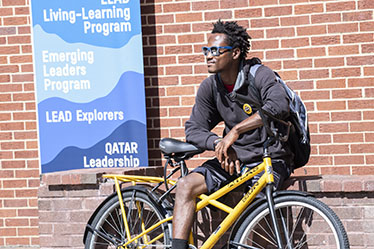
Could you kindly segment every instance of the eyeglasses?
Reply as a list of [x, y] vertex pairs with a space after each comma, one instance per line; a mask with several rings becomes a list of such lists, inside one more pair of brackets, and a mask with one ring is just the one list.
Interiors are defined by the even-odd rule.
[[[230, 46], [214, 46], [210, 47], [202, 47], [202, 49], [204, 56], [208, 56], [209, 52], [214, 56], [219, 56], [224, 53], [232, 49], [232, 47]], [[221, 51], [219, 50], [222, 49], [227, 49], [229, 50]]]

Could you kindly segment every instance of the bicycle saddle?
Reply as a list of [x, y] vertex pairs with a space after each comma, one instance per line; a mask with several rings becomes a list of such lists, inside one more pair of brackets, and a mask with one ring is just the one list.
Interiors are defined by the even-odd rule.
[[204, 150], [202, 150], [193, 145], [189, 143], [178, 140], [171, 138], [164, 138], [160, 140], [159, 146], [163, 154], [166, 155], [170, 156], [174, 154], [175, 155], [179, 157], [185, 158], [186, 157], [191, 157], [196, 154], [200, 153]]

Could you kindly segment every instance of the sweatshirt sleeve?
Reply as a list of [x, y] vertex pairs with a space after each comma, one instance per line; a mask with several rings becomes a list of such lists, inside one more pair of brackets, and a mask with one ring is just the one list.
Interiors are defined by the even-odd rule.
[[[187, 142], [191, 143], [197, 146], [202, 149], [207, 150], [214, 150], [213, 142], [220, 137], [211, 131], [222, 119], [222, 118], [217, 110], [215, 101], [213, 93], [213, 89], [212, 84], [216, 84], [214, 83], [212, 76], [202, 82], [199, 88], [196, 96], [195, 101], [190, 118], [185, 124], [185, 130], [186, 138]], [[217, 91], [217, 95], [219, 94]]]
[[256, 88], [260, 90], [263, 106], [262, 108], [276, 117], [283, 120], [288, 117], [289, 113], [289, 100], [287, 95], [283, 87], [277, 80], [274, 72], [269, 68], [265, 66], [261, 66], [258, 70], [256, 74], [255, 79]]

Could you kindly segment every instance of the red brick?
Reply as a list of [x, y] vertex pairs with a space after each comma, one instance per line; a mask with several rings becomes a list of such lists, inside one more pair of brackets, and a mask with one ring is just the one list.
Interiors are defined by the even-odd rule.
[[352, 144], [351, 147], [351, 153], [372, 153], [373, 149], [374, 149], [374, 145], [372, 144]]
[[351, 78], [353, 79], [348, 79], [348, 87], [363, 87], [372, 86], [372, 85], [374, 78]]
[[0, 234], [4, 237], [15, 237], [17, 234], [17, 229], [15, 228], [0, 228]]
[[17, 65], [7, 65], [5, 66], [0, 66], [0, 73], [15, 73], [19, 72], [19, 66]]
[[359, 2], [358, 0], [358, 5], [359, 9], [373, 9], [374, 7], [374, 3], [372, 1], [368, 0], [360, 0]]
[[322, 13], [324, 10], [323, 4], [307, 4], [305, 5], [295, 5], [294, 10], [296, 15], [303, 14], [318, 13]]
[[331, 121], [348, 121], [361, 120], [362, 118], [362, 116], [360, 112], [335, 112], [331, 113]]
[[331, 23], [340, 22], [341, 20], [341, 14], [339, 13], [329, 13], [327, 14], [322, 14], [312, 15], [311, 18], [312, 24], [325, 23]]
[[274, 5], [278, 4], [278, 0], [249, 0], [249, 6], [261, 6], [270, 5]]
[[327, 32], [327, 26], [325, 25], [318, 25], [314, 26], [309, 26], [301, 27], [297, 27], [297, 35], [300, 36], [306, 36], [315, 35], [326, 34]]
[[345, 23], [343, 24], [332, 24], [328, 25], [328, 33], [351, 33], [358, 32], [358, 23]]
[[329, 91], [325, 91], [319, 90], [320, 91], [313, 90], [315, 91], [302, 91], [300, 95], [300, 97], [304, 100], [319, 100], [328, 99], [330, 98], [330, 94]]
[[266, 17], [275, 16], [277, 17], [287, 15], [291, 15], [292, 13], [292, 6], [281, 6], [279, 7], [272, 7], [264, 8], [265, 15]]
[[32, 56], [30, 55], [23, 55], [19, 56], [11, 56], [10, 59], [10, 63], [16, 63], [14, 64], [21, 63], [32, 63]]
[[326, 11], [328, 12], [345, 11], [350, 10], [354, 10], [356, 9], [356, 5], [355, 1], [338, 1], [340, 2], [332, 3], [326, 3]]
[[6, 26], [13, 26], [22, 25], [26, 25], [28, 24], [28, 20], [27, 17], [25, 17], [21, 16], [23, 17], [4, 17], [3, 20], [3, 25]]
[[294, 54], [294, 50], [290, 49], [286, 50], [282, 50], [278, 49], [276, 50], [272, 50], [266, 51], [266, 59], [270, 59], [268, 60], [274, 59], [287, 58], [291, 58], [295, 57]]
[[[330, 164], [328, 167], [322, 167], [321, 170], [322, 175], [350, 175], [350, 167], [335, 167], [337, 166], [332, 167]], [[324, 186], [323, 191], [331, 191], [333, 192], [341, 188], [341, 185], [335, 186], [331, 182], [327, 181], [327, 185]]]
[[361, 98], [362, 96], [362, 91], [359, 89], [348, 89], [346, 90], [336, 90], [332, 91], [332, 98], [347, 98], [345, 99], [352, 98]]
[[338, 46], [328, 47], [328, 53], [330, 56], [333, 55], [341, 55], [358, 54], [359, 52], [359, 46], [355, 45], [347, 45], [345, 46]]
[[350, 128], [352, 132], [358, 132], [369, 131], [373, 131], [374, 129], [372, 126], [373, 126], [374, 122], [362, 122], [362, 121], [359, 123], [352, 123], [350, 124]]
[[329, 67], [333, 67], [344, 66], [345, 65], [344, 58], [342, 57], [340, 58], [331, 58], [315, 59], [315, 64], [314, 62], [315, 67], [322, 67], [326, 68]]
[[328, 78], [329, 76], [329, 71], [326, 69], [321, 69], [317, 70], [301, 70], [300, 73], [300, 79], [313, 79], [324, 78]]
[[191, 2], [192, 6], [193, 7], [191, 7], [193, 11], [210, 10], [215, 9], [219, 9], [219, 1], [196, 1]]
[[[184, 55], [178, 56], [178, 64], [186, 64], [201, 63], [205, 63], [205, 58], [202, 54], [200, 55]], [[170, 64], [172, 64], [171, 62]]]
[[311, 42], [312, 46], [329, 45], [340, 44], [340, 36], [324, 36], [320, 37], [313, 37], [311, 38]]
[[189, 24], [174, 24], [172, 25], [165, 25], [164, 28], [164, 33], [174, 33], [172, 34], [179, 33], [186, 33], [191, 32], [191, 25]]
[[31, 41], [31, 36], [27, 35], [26, 36], [22, 36], [18, 35], [20, 36], [14, 36], [8, 37], [8, 44], [29, 44]]
[[6, 238], [6, 244], [9, 245], [16, 245], [20, 246], [21, 245], [29, 245], [30, 241], [29, 243], [29, 238], [20, 238], [22, 237], [15, 238], [9, 237], [11, 238]]
[[36, 139], [37, 137], [37, 132], [35, 131], [17, 131], [19, 132], [14, 132], [14, 139], [18, 140], [31, 139]]
[[188, 74], [192, 74], [192, 67], [190, 66], [170, 66], [166, 67], [166, 75], [173, 75]]
[[262, 9], [260, 8], [245, 8], [243, 9], [239, 9], [234, 11], [235, 18], [246, 18], [250, 17], [253, 18], [258, 17], [262, 17]]
[[293, 26], [306, 25], [310, 24], [310, 20], [308, 16], [293, 16], [289, 17], [282, 17], [280, 18], [280, 22], [281, 26]]
[[361, 72], [360, 73], [360, 68], [356, 67], [358, 68], [346, 68], [336, 69], [332, 69], [332, 77], [349, 77], [360, 76]]
[[24, 151], [17, 151], [13, 154], [15, 154], [15, 158], [37, 158], [38, 156], [38, 151], [36, 150], [26, 150]]
[[166, 46], [165, 49], [165, 54], [168, 55], [185, 54], [193, 53], [192, 52], [192, 46], [188, 45], [181, 45], [177, 46]]
[[25, 2], [25, 0], [3, 0], [2, 2], [3, 6], [16, 6], [23, 5], [27, 4]]
[[167, 24], [174, 23], [174, 15], [170, 14], [161, 14], [163, 15], [149, 16], [148, 18], [148, 22], [151, 24], [161, 24], [165, 23]]
[[220, 0], [220, 8], [223, 9], [237, 8], [244, 7], [248, 7], [248, 0], [238, 0], [234, 1], [230, 0]]
[[167, 96], [176, 96], [187, 95], [191, 95], [195, 93], [193, 88], [188, 86], [185, 86], [181, 87], [171, 87], [167, 88]]
[[291, 48], [302, 47], [309, 46], [310, 44], [309, 38], [305, 37], [305, 38], [286, 39], [282, 39], [281, 42], [281, 46], [284, 48]]
[[353, 56], [355, 57], [351, 57], [347, 58], [347, 64], [348, 66], [357, 65], [365, 65], [374, 64], [374, 56]]
[[317, 144], [327, 143], [331, 143], [331, 136], [329, 135], [325, 135], [315, 134], [311, 136], [311, 138], [312, 144], [316, 144], [319, 143]]
[[[16, 34], [16, 31], [15, 27], [0, 27], [0, 35], [12, 35]], [[0, 48], [0, 51], [4, 50], [2, 49], [4, 48]]]
[[185, 3], [180, 3], [164, 4], [163, 7], [163, 11], [166, 12], [173, 12], [190, 11], [191, 9], [191, 4], [187, 2]]
[[216, 20], [221, 18], [222, 19], [231, 19], [232, 17], [232, 12], [230, 11], [211, 11], [209, 12], [205, 12], [204, 15], [204, 19], [207, 20], [212, 20], [216, 21]]
[[346, 123], [320, 123], [319, 126], [320, 132], [323, 133], [329, 133], [344, 132], [348, 132], [349, 130], [348, 124]]
[[372, 100], [349, 100], [348, 103], [348, 108], [351, 109], [369, 109], [374, 108], [374, 101]]
[[0, 123], [0, 130], [4, 131], [9, 130], [23, 130], [24, 128], [24, 123], [20, 122], [13, 122], [11, 123]]
[[321, 156], [311, 155], [310, 159], [309, 160], [308, 165], [331, 165], [332, 163], [332, 158], [331, 156], [327, 156], [325, 155]]
[[18, 15], [26, 15], [30, 14], [30, 10], [29, 7], [16, 7], [15, 10], [15, 14]]
[[[13, 14], [13, 9], [11, 8], [1, 8], [0, 11], [0, 16], [12, 16]], [[0, 32], [1, 34], [1, 30]]]
[[360, 22], [360, 31], [374, 31], [374, 22]]
[[187, 35], [179, 35], [177, 38], [179, 44], [183, 44], [185, 43], [189, 44], [194, 43], [203, 43], [204, 41], [204, 35], [202, 34], [191, 34]]
[[343, 35], [343, 42], [346, 43], [356, 43], [369, 42], [373, 42], [373, 34], [369, 34], [363, 33], [365, 34], [359, 34]]
[[349, 152], [349, 145], [347, 144], [345, 145], [320, 145], [319, 148], [319, 154], [330, 154], [334, 155], [339, 154], [348, 154]]
[[2, 161], [2, 168], [25, 168], [25, 161], [19, 161], [21, 160], [17, 161], [18, 160], [7, 161], [3, 160], [5, 161]]
[[272, 49], [277, 48], [279, 47], [279, 43], [278, 40], [256, 40], [251, 43], [251, 49], [255, 50], [258, 49]]
[[275, 29], [267, 29], [266, 32], [266, 37], [269, 38], [286, 37], [291, 37], [295, 36], [295, 32], [293, 28], [279, 28]]
[[343, 13], [343, 21], [360, 21], [371, 20], [373, 19], [373, 15], [372, 11], [363, 11], [359, 12]]

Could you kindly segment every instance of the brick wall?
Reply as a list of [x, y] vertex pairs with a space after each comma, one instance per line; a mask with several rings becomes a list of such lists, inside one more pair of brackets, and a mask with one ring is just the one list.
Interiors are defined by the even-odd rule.
[[[374, 25], [373, 14], [374, 2], [370, 0], [241, 0], [141, 0], [143, 35], [150, 165], [158, 165], [161, 161], [158, 145], [160, 137], [184, 138], [184, 123], [189, 116], [199, 84], [207, 75], [203, 57], [200, 51], [214, 22], [219, 18], [236, 21], [249, 28], [253, 46], [250, 56], [258, 56], [269, 66], [278, 71], [291, 87], [298, 92], [307, 104], [312, 135], [313, 152], [309, 165], [295, 173], [299, 175], [314, 174], [366, 175], [374, 172], [374, 65]], [[22, 245], [31, 246], [39, 244], [38, 227], [37, 192], [39, 185], [38, 147], [30, 27], [30, 0], [0, 0], [0, 246]], [[212, 153], [206, 153], [189, 163], [192, 168], [209, 157]]]
[[[207, 42], [207, 34], [212, 28], [211, 24], [219, 18], [226, 20], [236, 20], [249, 29], [249, 33], [253, 38], [251, 56], [257, 56], [281, 75], [292, 88], [298, 92], [307, 105], [313, 146], [313, 154], [306, 170], [308, 174], [340, 174], [349, 175], [372, 174], [374, 170], [374, 111], [374, 86], [373, 82], [374, 68], [373, 44], [374, 25], [373, 12], [374, 2], [370, 0], [334, 1], [306, 0], [234, 0], [188, 1], [146, 0], [142, 5], [147, 101], [148, 128], [151, 165], [157, 165], [159, 153], [157, 147], [159, 137], [169, 137], [184, 138], [183, 124], [189, 116], [199, 84], [207, 75], [203, 57], [201, 53], [201, 46]], [[198, 165], [202, 160], [196, 160], [192, 166]], [[298, 174], [305, 174], [302, 169]], [[202, 157], [210, 157], [208, 153]]]
[[29, 1], [23, 0], [0, 0], [0, 7], [0, 246], [25, 245], [39, 245], [37, 191], [40, 184], [39, 173], [37, 127], [33, 73]]

